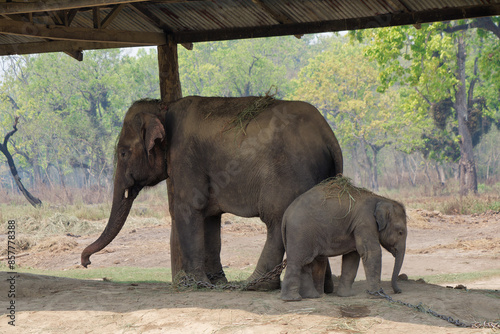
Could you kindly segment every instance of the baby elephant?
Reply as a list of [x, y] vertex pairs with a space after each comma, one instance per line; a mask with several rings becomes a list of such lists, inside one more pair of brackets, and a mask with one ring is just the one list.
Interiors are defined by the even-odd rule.
[[339, 287], [336, 293], [340, 296], [353, 296], [352, 287], [359, 265], [360, 258], [362, 258], [368, 284], [369, 291], [378, 291], [381, 287], [381, 245], [395, 257], [395, 262], [392, 277], [392, 287], [395, 293], [401, 293], [396, 281], [403, 263], [405, 253], [407, 232], [406, 212], [402, 204], [375, 194], [367, 190], [353, 186], [348, 178], [338, 177], [322, 182], [297, 198], [287, 209], [283, 217], [282, 234], [287, 256], [287, 266], [280, 297], [286, 301], [297, 301], [303, 298], [317, 298], [321, 295], [328, 257], [342, 255], [342, 268]]

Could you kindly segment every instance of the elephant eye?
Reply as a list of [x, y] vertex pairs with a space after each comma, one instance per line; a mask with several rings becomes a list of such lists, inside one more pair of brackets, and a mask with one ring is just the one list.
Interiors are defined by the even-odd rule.
[[402, 236], [403, 236], [404, 232], [403, 231], [399, 231], [399, 235]]

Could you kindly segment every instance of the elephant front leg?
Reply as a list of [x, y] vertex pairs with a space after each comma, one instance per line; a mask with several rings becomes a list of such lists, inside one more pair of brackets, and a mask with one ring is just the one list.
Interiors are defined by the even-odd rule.
[[182, 269], [186, 275], [193, 277], [197, 281], [205, 282], [209, 283], [210, 282], [205, 273], [205, 245], [204, 222], [204, 217], [200, 212], [185, 204], [180, 204], [179, 206], [180, 201], [176, 201], [176, 205], [174, 209], [175, 215], [175, 229], [177, 232], [182, 258]]
[[174, 193], [173, 184], [170, 178], [165, 182], [167, 183], [168, 197], [168, 202], [171, 219], [170, 247], [171, 259], [171, 266], [172, 278], [175, 278], [182, 269], [182, 255], [181, 251], [179, 238], [177, 229], [175, 221], [174, 198]]
[[365, 272], [366, 279], [368, 284], [368, 292], [375, 292], [381, 290], [381, 256], [382, 256], [380, 247], [379, 245], [378, 249], [368, 251], [361, 255]]
[[215, 215], [217, 216], [206, 217], [205, 220], [204, 230], [205, 240], [205, 270], [208, 277], [212, 284], [223, 283], [228, 283], [223, 270], [220, 257], [221, 247], [221, 215]]
[[381, 287], [381, 275], [382, 253], [377, 231], [371, 231], [368, 237], [366, 231], [360, 231], [356, 236], [356, 230], [355, 232], [356, 248], [362, 260], [368, 285], [368, 292], [372, 292], [379, 291]]
[[352, 290], [352, 286], [356, 276], [359, 267], [360, 255], [356, 252], [351, 252], [342, 256], [342, 266], [340, 279], [339, 286], [337, 292], [339, 296], [345, 297], [354, 295]]

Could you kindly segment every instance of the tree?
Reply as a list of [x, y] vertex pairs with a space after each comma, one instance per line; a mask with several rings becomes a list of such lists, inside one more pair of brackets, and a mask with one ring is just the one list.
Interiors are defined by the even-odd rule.
[[[434, 119], [437, 128], [424, 134], [423, 138], [428, 145], [424, 148], [431, 157], [453, 158], [453, 148], [445, 155], [435, 152], [446, 146], [453, 146], [454, 142], [459, 149], [459, 157], [460, 179], [460, 194], [466, 194], [470, 191], [477, 192], [477, 176], [473, 148], [480, 140], [481, 136], [489, 130], [484, 124], [499, 118], [489, 111], [487, 106], [495, 107], [491, 99], [487, 99], [487, 91], [498, 85], [492, 80], [500, 69], [500, 63], [488, 62], [485, 57], [493, 58], [483, 52], [485, 41], [491, 50], [496, 50], [499, 46], [491, 46], [492, 32], [497, 36], [498, 18], [481, 19], [425, 24], [419, 29], [409, 26], [385, 28], [355, 33], [358, 38], [366, 38], [371, 42], [365, 53], [372, 59], [375, 59], [382, 67], [380, 92], [395, 84], [408, 85], [414, 90], [404, 97], [406, 105], [418, 114], [426, 114]], [[489, 71], [481, 71], [480, 65], [486, 62], [490, 65]], [[443, 138], [448, 138], [448, 145], [435, 145], [440, 143]]]
[[[118, 134], [125, 111], [134, 99], [144, 91], [131, 91], [139, 86], [145, 88], [144, 81], [151, 81], [147, 74], [143, 74], [148, 68], [136, 65], [140, 59], [146, 58], [149, 54], [142, 54], [138, 57], [123, 56], [119, 50], [87, 51], [84, 62], [77, 62], [63, 54], [51, 54], [11, 57], [4, 60], [4, 79], [2, 83], [3, 98], [0, 103], [4, 112], [0, 120], [4, 128], [11, 124], [14, 114], [20, 115], [23, 125], [15, 139], [11, 140], [13, 152], [17, 154], [23, 171], [30, 173], [33, 184], [47, 183], [50, 187], [55, 180], [64, 186], [66, 175], [82, 170], [85, 176], [84, 182], [88, 186], [93, 183], [108, 182], [112, 169], [114, 139]], [[54, 180], [54, 174], [59, 179]]]
[[[402, 130], [406, 128], [403, 116], [398, 110], [397, 97], [394, 91], [388, 91], [383, 95], [376, 91], [378, 84], [377, 78], [378, 70], [376, 63], [367, 60], [363, 55], [363, 46], [357, 43], [349, 44], [345, 38], [333, 36], [329, 39], [331, 44], [327, 50], [310, 59], [309, 64], [302, 69], [294, 83], [296, 88], [291, 97], [308, 101], [318, 108], [334, 129], [344, 152], [352, 157], [352, 163], [355, 167], [354, 177], [356, 182], [361, 182], [357, 165], [366, 171], [368, 176], [367, 184], [373, 189], [378, 189], [378, 169], [377, 158], [380, 150], [386, 146], [397, 143], [396, 136], [403, 134]], [[402, 140], [399, 145], [404, 145]]]
[[179, 49], [179, 64], [180, 76], [184, 95], [220, 96], [235, 97], [239, 96], [262, 95], [268, 91], [274, 86], [278, 89], [277, 97], [284, 97], [290, 90], [290, 81], [297, 73], [310, 51], [307, 46], [311, 43], [311, 37], [305, 37], [300, 40], [294, 37], [281, 37], [250, 40], [227, 41], [204, 43], [197, 43], [192, 51]]

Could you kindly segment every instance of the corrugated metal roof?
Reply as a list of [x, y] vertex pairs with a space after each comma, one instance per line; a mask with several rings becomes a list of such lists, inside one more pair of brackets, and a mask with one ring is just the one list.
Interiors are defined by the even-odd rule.
[[[405, 24], [488, 15], [500, 15], [500, 0], [355, 0], [349, 1], [335, 0], [212, 0], [210, 1], [148, 1], [128, 3], [123, 0], [121, 10], [105, 29], [94, 30], [94, 14], [91, 6], [80, 8], [70, 25], [67, 34], [71, 34], [73, 28], [88, 29], [89, 34], [77, 37], [88, 42], [93, 40], [92, 31], [102, 39], [107, 36], [102, 31], [115, 31], [149, 33], [170, 33], [176, 42], [191, 42], [224, 39], [258, 37], [291, 34], [299, 34], [400, 24]], [[8, 30], [7, 19], [0, 19], [0, 48], [4, 45], [40, 42], [51, 38], [50, 31], [55, 24], [52, 16], [40, 9], [33, 16], [32, 21], [36, 26], [27, 30], [44, 30], [44, 40], [35, 34], [19, 36], [23, 31]], [[101, 21], [113, 10], [119, 1], [114, 1], [110, 4], [99, 7], [99, 14]], [[70, 11], [71, 1], [60, 1], [62, 8], [67, 11], [53, 11], [62, 18]], [[19, 15], [10, 17], [5, 13], [7, 4], [0, 2], [0, 14], [4, 14], [4, 18], [19, 19]], [[127, 43], [126, 34], [120, 37], [117, 46]], [[58, 40], [64, 40], [64, 32], [59, 32]], [[137, 36], [130, 44], [138, 43]], [[28, 14], [24, 14], [24, 20], [28, 19]], [[153, 38], [148, 40], [156, 41], [161, 39]]]

